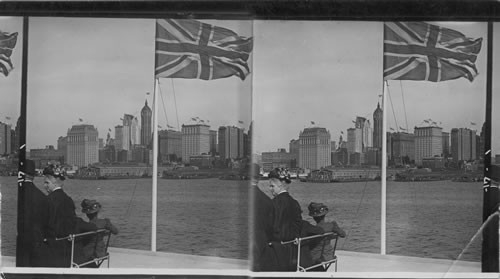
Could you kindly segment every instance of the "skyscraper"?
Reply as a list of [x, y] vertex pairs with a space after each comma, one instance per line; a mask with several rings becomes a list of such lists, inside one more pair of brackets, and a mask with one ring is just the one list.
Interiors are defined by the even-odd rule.
[[209, 131], [210, 135], [210, 154], [213, 155], [217, 154], [218, 150], [217, 137], [217, 131], [215, 130], [211, 130]]
[[414, 127], [415, 145], [415, 163], [420, 166], [422, 165], [422, 159], [437, 156], [441, 156], [442, 152], [442, 127], [428, 126], [430, 127]]
[[374, 125], [373, 130], [373, 147], [379, 148], [381, 149], [382, 148], [383, 124], [383, 112], [381, 108], [379, 102], [376, 109], [373, 114], [373, 121]]
[[219, 154], [221, 159], [235, 159], [244, 157], [244, 130], [240, 128], [233, 126], [220, 126], [218, 132], [218, 138]]
[[476, 132], [467, 128], [453, 128], [451, 131], [451, 154], [454, 162], [463, 161], [476, 160]]
[[365, 152], [366, 149], [373, 146], [373, 132], [370, 123], [370, 121], [363, 117], [358, 116], [356, 119], [356, 128], [360, 128], [362, 133], [361, 138], [362, 136], [362, 152]]
[[208, 154], [210, 151], [210, 141], [209, 126], [204, 124], [196, 124], [192, 125], [182, 125], [182, 159], [184, 163], [189, 163], [191, 155], [197, 155]]
[[316, 127], [306, 128], [300, 132], [299, 137], [299, 167], [305, 169], [309, 169], [314, 170], [331, 165], [331, 139], [330, 132], [324, 128]]
[[82, 124], [84, 125], [76, 125], [72, 126], [72, 128], [68, 130], [67, 137], [67, 164], [82, 167], [98, 162], [98, 132], [96, 128], [92, 125]]
[[4, 123], [0, 122], [0, 155], [9, 155], [11, 152], [11, 125]]
[[115, 144], [115, 150], [119, 151], [124, 150], [130, 150], [131, 148], [129, 138], [129, 129], [121, 125], [117, 125], [116, 127], [115, 125], [115, 141], [114, 146]]
[[152, 132], [152, 111], [149, 107], [146, 99], [144, 106], [141, 111], [141, 139], [140, 144], [147, 147], [151, 144]]
[[442, 136], [443, 138], [442, 142], [443, 146], [443, 157], [447, 158], [448, 157], [450, 156], [450, 133], [446, 132], [442, 132]]
[[132, 115], [126, 114], [124, 114], [123, 121], [123, 127], [128, 130], [128, 134], [129, 138], [128, 137], [129, 144], [132, 148], [132, 146], [140, 144], [140, 128], [138, 123], [138, 119]]
[[[391, 141], [392, 145], [391, 152], [392, 150], [391, 157], [396, 165], [403, 164], [409, 164], [415, 157], [415, 146], [414, 135], [402, 132], [398, 132], [391, 135]], [[409, 159], [410, 161], [405, 161], [405, 159]]]
[[358, 153], [362, 153], [363, 151], [363, 146], [362, 129], [360, 128], [349, 128], [347, 131], [347, 150], [349, 154]]
[[160, 130], [159, 133], [159, 139], [158, 143], [159, 147], [159, 153], [161, 157], [163, 162], [168, 161], [174, 161], [182, 157], [182, 132], [173, 130]]

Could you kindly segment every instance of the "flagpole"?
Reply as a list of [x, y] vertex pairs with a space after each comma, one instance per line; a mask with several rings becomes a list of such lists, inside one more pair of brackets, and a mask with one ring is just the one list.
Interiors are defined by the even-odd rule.
[[154, 101], [153, 110], [153, 158], [152, 183], [152, 215], [151, 238], [151, 251], [156, 252], [157, 214], [157, 189], [158, 167], [158, 162], [157, 158], [158, 150], [158, 99], [157, 95], [158, 91], [158, 79], [155, 79], [154, 95], [153, 97]]
[[28, 49], [29, 17], [25, 16], [23, 19], [23, 42], [22, 51], [21, 84], [21, 103], [19, 123], [20, 127], [19, 131], [18, 170], [18, 189], [17, 212], [17, 228], [16, 251], [16, 266], [19, 267], [25, 266], [30, 263], [26, 261], [29, 255], [26, 255], [27, 251], [25, 247], [25, 227], [27, 226], [25, 218], [25, 189], [23, 186], [25, 175], [25, 168], [24, 164], [26, 160], [26, 140], [27, 96], [27, 79], [28, 71], [27, 67], [28, 63]]
[[386, 180], [387, 160], [387, 132], [386, 113], [386, 89], [385, 91], [387, 81], [383, 81], [382, 107], [382, 113], [383, 111], [382, 120], [382, 152], [381, 175], [381, 230], [381, 255], [386, 255], [386, 186], [387, 178]]
[[[484, 167], [485, 171], [484, 175], [483, 196], [483, 223], [499, 210], [499, 195], [498, 186], [492, 185], [491, 180], [492, 175], [491, 162], [491, 153], [492, 101], [492, 93], [493, 51], [493, 22], [487, 22], [487, 58], [486, 81], [486, 114], [485, 121], [486, 125], [485, 129], [484, 162]], [[482, 264], [482, 272], [499, 272], [499, 218], [497, 215], [488, 225], [487, 223], [483, 231], [482, 252], [481, 262]]]

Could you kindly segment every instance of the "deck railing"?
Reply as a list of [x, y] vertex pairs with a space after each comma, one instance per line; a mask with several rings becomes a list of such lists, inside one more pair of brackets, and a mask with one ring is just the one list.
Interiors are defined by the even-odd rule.
[[[71, 257], [70, 268], [78, 268], [86, 266], [94, 262], [98, 267], [105, 261], [107, 261], [107, 266], [109, 269], [110, 257], [108, 249], [111, 233], [109, 230], [103, 229], [98, 230], [75, 234], [71, 234], [65, 237], [55, 239], [56, 241], [60, 241], [64, 240], [71, 241]], [[94, 248], [94, 253], [97, 248], [98, 241], [97, 234], [103, 234], [107, 238], [105, 244], [104, 248], [105, 256], [96, 256], [92, 259], [82, 263], [75, 263], [75, 239], [79, 238], [92, 235], [96, 235], [95, 239]]]

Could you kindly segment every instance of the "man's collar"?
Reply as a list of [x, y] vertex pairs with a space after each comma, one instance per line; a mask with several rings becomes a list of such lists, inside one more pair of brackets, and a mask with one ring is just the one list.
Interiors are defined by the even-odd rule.
[[289, 191], [285, 190], [280, 191], [277, 195], [279, 195], [283, 193], [287, 193]]
[[62, 190], [62, 188], [61, 187], [57, 187], [55, 188], [50, 192], [55, 192], [57, 190]]

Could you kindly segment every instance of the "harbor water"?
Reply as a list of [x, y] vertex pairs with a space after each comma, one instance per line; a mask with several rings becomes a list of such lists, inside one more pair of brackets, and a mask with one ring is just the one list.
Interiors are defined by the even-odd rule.
[[[481, 237], [470, 243], [482, 222], [482, 184], [477, 182], [434, 181], [430, 182], [399, 182], [389, 181], [387, 185], [387, 254], [404, 255], [431, 258], [454, 259], [461, 255], [460, 260], [480, 261]], [[246, 259], [249, 253], [249, 210], [251, 203], [248, 181], [221, 180], [213, 178], [209, 179], [174, 180], [158, 179], [157, 251]], [[303, 210], [303, 219], [313, 222], [307, 214], [307, 206], [311, 201], [324, 203], [331, 208], [327, 218], [336, 220], [348, 235], [338, 243], [338, 249], [350, 251], [380, 253], [380, 181], [337, 183], [310, 183], [294, 181], [290, 188], [291, 195], [298, 200]], [[116, 247], [149, 250], [151, 233], [151, 179], [93, 180], [82, 180], [70, 179], [65, 182], [65, 190], [74, 200], [78, 215], [85, 218], [79, 210], [83, 198], [97, 199], [103, 206], [100, 217], [109, 218], [120, 231], [119, 235], [111, 237], [110, 245]], [[17, 194], [16, 177], [0, 177], [2, 199], [1, 210], [1, 255], [15, 256]], [[260, 181], [258, 186], [268, 193], [268, 181]], [[39, 186], [43, 186], [43, 178], [37, 177], [34, 182]]]

